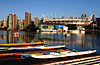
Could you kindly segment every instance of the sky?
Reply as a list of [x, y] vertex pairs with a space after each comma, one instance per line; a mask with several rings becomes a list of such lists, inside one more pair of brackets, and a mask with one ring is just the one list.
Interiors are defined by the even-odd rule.
[[92, 14], [95, 14], [96, 17], [100, 16], [100, 0], [0, 0], [0, 20], [7, 19], [7, 16], [10, 14], [16, 14], [19, 19], [24, 19], [25, 17], [25, 12], [28, 11], [26, 12], [31, 12], [31, 17], [33, 21], [34, 16], [38, 16], [41, 20], [43, 14], [46, 14], [49, 18], [50, 16], [55, 17], [59, 17], [64, 16], [68, 17], [69, 16], [80, 17], [82, 13], [84, 13], [88, 14], [89, 17], [91, 13]]

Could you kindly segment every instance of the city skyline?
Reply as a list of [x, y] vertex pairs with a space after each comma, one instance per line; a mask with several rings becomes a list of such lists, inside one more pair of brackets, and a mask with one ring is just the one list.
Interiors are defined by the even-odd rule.
[[79, 0], [8, 0], [10, 1], [6, 0], [0, 0], [0, 20], [7, 19], [7, 16], [10, 14], [16, 14], [16, 16], [20, 19], [25, 19], [25, 13], [26, 11], [31, 12], [32, 17], [31, 17], [33, 21], [34, 17], [35, 16], [39, 16], [37, 17], [42, 18], [42, 14], [47, 14], [45, 15], [51, 16], [49, 15], [55, 16], [56, 13], [56, 17], [63, 16], [63, 15], [68, 17], [69, 16], [73, 16], [80, 17], [82, 13], [84, 13], [88, 14], [88, 16], [91, 14], [93, 14], [98, 17], [99, 15], [100, 17], [100, 14], [99, 9], [100, 11], [99, 3], [100, 1], [98, 0], [83, 0], [85, 1]]

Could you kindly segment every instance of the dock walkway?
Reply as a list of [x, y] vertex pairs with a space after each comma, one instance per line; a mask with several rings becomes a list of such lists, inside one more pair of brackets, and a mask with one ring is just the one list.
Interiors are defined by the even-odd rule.
[[57, 62], [46, 64], [43, 65], [100, 65], [100, 55], [96, 56], [88, 57], [76, 59], [63, 61]]

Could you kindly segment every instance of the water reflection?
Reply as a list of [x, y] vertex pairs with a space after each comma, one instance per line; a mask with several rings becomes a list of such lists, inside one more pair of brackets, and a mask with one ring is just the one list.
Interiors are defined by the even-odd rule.
[[100, 37], [99, 32], [87, 32], [84, 34], [71, 34], [71, 36], [70, 37], [66, 37], [62, 34], [64, 33], [49, 34], [45, 34], [30, 32], [18, 32], [21, 34], [17, 35], [14, 35], [14, 33], [13, 35], [14, 31], [0, 31], [0, 44], [7, 43], [15, 43], [28, 42], [26, 43], [37, 41], [42, 41], [47, 44], [50, 45], [58, 45], [65, 44], [66, 46], [66, 48], [74, 49], [72, 48], [81, 50], [82, 48], [82, 50], [93, 49], [97, 49], [98, 51], [99, 53], [100, 51], [99, 52], [100, 47], [100, 42], [99, 44], [100, 40]]
[[[0, 31], [0, 39], [1, 41], [0, 42], [1, 44], [6, 43], [16, 43], [20, 42], [18, 43], [23, 42], [27, 42], [28, 43], [32, 41], [34, 37], [34, 33], [30, 32], [19, 32], [19, 35], [15, 34], [17, 35], [12, 34], [15, 32], [13, 31]], [[4, 41], [6, 42], [3, 42]]]
[[[88, 38], [84, 37], [86, 36], [82, 34], [77, 35], [73, 35], [72, 33], [71, 37], [67, 37], [63, 36], [62, 32], [61, 34], [40, 34], [40, 37], [38, 37], [46, 43], [51, 44], [55, 43], [56, 44], [60, 43], [58, 44], [66, 44], [68, 46], [72, 46], [70, 48], [74, 47], [79, 48], [77, 47], [84, 48], [93, 48], [94, 46], [94, 44], [92, 40], [92, 37]], [[88, 40], [88, 41], [87, 42], [87, 40]]]

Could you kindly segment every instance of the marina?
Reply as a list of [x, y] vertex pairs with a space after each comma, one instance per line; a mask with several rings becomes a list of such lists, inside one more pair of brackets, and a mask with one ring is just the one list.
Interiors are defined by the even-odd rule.
[[0, 65], [100, 65], [100, 6], [100, 1], [98, 0], [52, 0], [19, 0], [0, 0], [0, 46]]
[[[58, 33], [54, 34], [42, 34], [38, 32], [39, 33], [29, 32], [18, 32], [20, 33], [18, 37], [14, 37], [14, 35], [10, 35], [11, 33], [13, 34], [13, 32], [10, 31], [9, 32], [7, 31], [2, 31], [3, 33], [1, 38], [0, 36], [0, 40], [4, 41], [2, 42], [6, 44], [7, 44], [8, 43], [8, 45], [8, 46], [1, 46], [0, 49], [1, 49], [0, 52], [0, 63], [4, 65], [7, 65], [3, 63], [5, 62], [6, 63], [13, 64], [18, 65], [16, 64], [22, 65], [22, 64], [39, 65], [51, 65], [49, 64], [53, 65], [58, 64], [56, 65], [63, 64], [61, 65], [66, 64], [64, 65], [71, 64], [81, 64], [83, 63], [88, 64], [90, 61], [90, 64], [99, 64], [100, 51], [99, 50], [100, 47], [97, 42], [98, 42], [100, 41], [96, 39], [100, 39], [99, 32], [93, 32], [93, 33], [85, 31], [85, 33], [83, 34], [78, 34], [70, 33], [70, 36], [64, 36], [63, 33], [56, 32]], [[27, 42], [27, 44], [33, 43], [37, 43], [36, 41], [38, 41], [42, 44], [33, 45], [35, 44], [32, 45], [18, 46], [10, 46], [12, 44], [19, 44], [28, 41], [31, 40], [31, 42]], [[45, 56], [47, 52], [47, 57], [48, 58], [49, 58], [51, 59], [39, 59], [40, 57], [43, 58], [42, 57], [46, 58], [46, 57], [45, 57], [40, 54], [45, 54]], [[38, 48], [41, 50], [29, 50], [32, 48]], [[7, 38], [7, 35], [11, 37], [12, 37], [12, 41], [13, 43], [9, 43], [8, 42], [11, 42], [11, 38], [10, 40], [8, 36]], [[27, 40], [24, 40], [23, 36], [24, 36], [26, 35]], [[17, 39], [16, 40], [14, 43], [13, 41], [13, 39]], [[49, 52], [52, 57], [48, 56]], [[28, 61], [27, 62], [29, 63], [22, 63], [24, 62]], [[7, 39], [9, 41], [7, 42], [6, 42]], [[5, 36], [5, 40], [4, 38], [3, 36]], [[89, 50], [91, 50], [91, 51], [90, 53]], [[92, 52], [92, 50], [93, 50], [95, 51]], [[95, 59], [96, 61], [96, 62], [94, 61]], [[17, 40], [20, 39], [22, 40]], [[82, 53], [80, 52], [83, 51]], [[84, 52], [87, 51], [86, 53]], [[32, 57], [29, 56], [31, 55]], [[8, 33], [10, 32], [10, 34]], [[31, 38], [30, 36], [31, 34]], [[3, 45], [2, 43], [1, 45]], [[33, 57], [32, 55], [33, 53]], [[36, 57], [37, 55], [37, 59]], [[36, 62], [37, 60], [37, 64]], [[32, 38], [33, 37], [35, 38]], [[22, 41], [23, 40], [25, 41]], [[11, 51], [12, 50], [14, 51]], [[17, 51], [18, 50], [20, 51]], [[22, 51], [23, 50], [25, 51]], [[71, 60], [72, 59], [74, 60]], [[86, 61], [87, 60], [89, 61]], [[11, 63], [12, 62], [14, 63]]]

